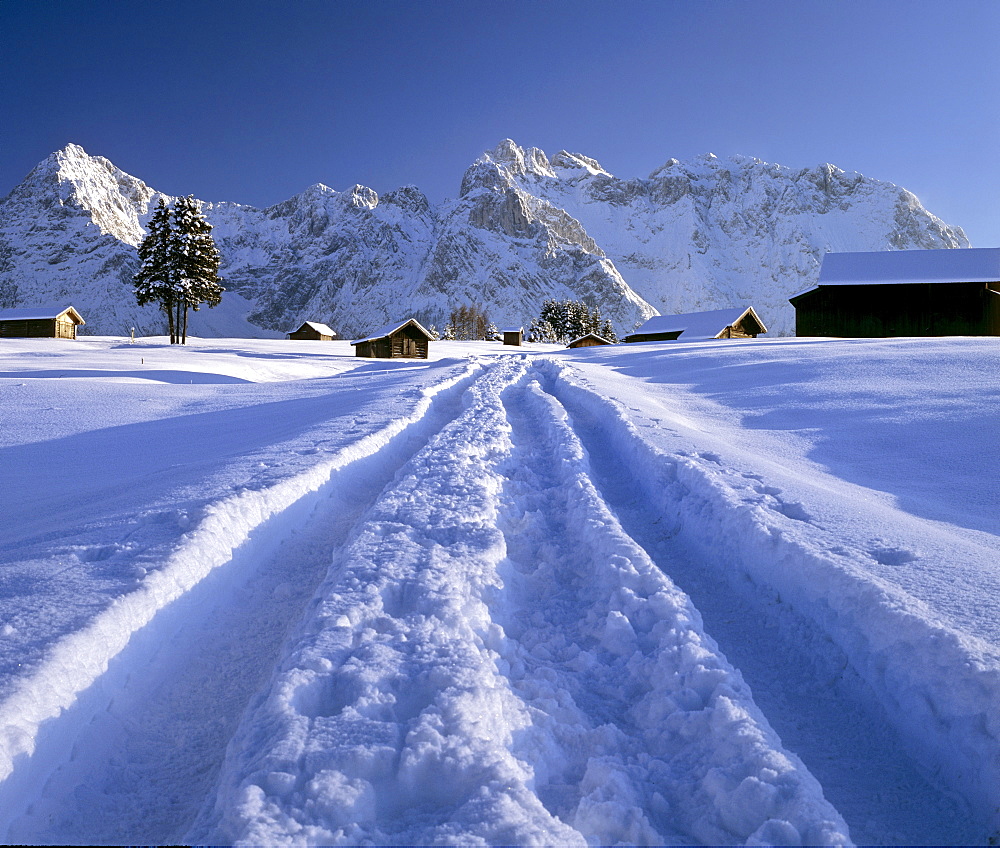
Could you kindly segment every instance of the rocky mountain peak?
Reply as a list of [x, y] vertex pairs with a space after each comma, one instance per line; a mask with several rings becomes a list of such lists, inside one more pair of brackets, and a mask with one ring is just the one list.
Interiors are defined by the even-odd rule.
[[[480, 302], [496, 323], [530, 323], [545, 298], [586, 300], [625, 331], [655, 311], [666, 314], [753, 304], [774, 334], [791, 331], [794, 316], [786, 298], [814, 283], [825, 251], [968, 247], [964, 233], [937, 220], [907, 190], [826, 164], [798, 171], [743, 155], [722, 160], [709, 153], [685, 162], [670, 158], [646, 178], [616, 179], [590, 157], [561, 150], [552, 157], [507, 139], [481, 155], [463, 175], [461, 197], [433, 206], [416, 186], [405, 186], [382, 195], [360, 184], [339, 192], [320, 183], [264, 211], [225, 202], [208, 206], [228, 295], [218, 309], [198, 312], [194, 335], [242, 335], [280, 331], [308, 319], [328, 323], [344, 335], [359, 334], [408, 314], [441, 327], [456, 303]], [[0, 306], [67, 300], [86, 313], [87, 331], [103, 334], [161, 329], [158, 310], [136, 306], [130, 290], [143, 223], [158, 194], [144, 183], [73, 143], [47, 157], [0, 205]]]
[[594, 176], [598, 175], [611, 176], [596, 160], [578, 153], [572, 153], [562, 150], [550, 159], [550, 165], [553, 170], [578, 172], [585, 175]]
[[349, 202], [351, 206], [360, 209], [367, 209], [371, 210], [377, 208], [379, 201], [379, 196], [373, 189], [356, 183], [349, 191]]
[[416, 215], [424, 215], [431, 211], [430, 202], [424, 193], [417, 187], [413, 185], [407, 185], [385, 193], [381, 199], [381, 203], [397, 207], [403, 211]]

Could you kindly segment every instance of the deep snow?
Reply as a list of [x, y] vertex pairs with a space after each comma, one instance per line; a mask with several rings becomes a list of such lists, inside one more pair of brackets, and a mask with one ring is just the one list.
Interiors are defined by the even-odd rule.
[[160, 340], [0, 341], [0, 838], [18, 842], [477, 843], [985, 843], [1000, 825], [1000, 634], [998, 598], [1000, 344], [994, 339], [785, 340], [627, 345], [577, 350], [437, 342], [429, 362], [357, 360], [348, 344], [224, 339], [171, 348]]

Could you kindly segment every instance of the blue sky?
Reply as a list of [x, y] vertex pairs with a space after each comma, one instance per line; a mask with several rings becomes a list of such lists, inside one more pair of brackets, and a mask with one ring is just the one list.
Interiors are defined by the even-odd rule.
[[749, 0], [738, 2], [679, 0], [431, 2], [276, 2], [213, 0], [159, 2], [0, 0], [0, 195], [5, 194], [49, 153], [73, 141], [164, 192], [267, 206], [320, 181], [338, 190], [360, 183], [381, 191], [415, 183], [434, 201], [457, 194], [463, 171], [482, 152], [506, 137], [553, 154], [562, 148], [590, 155], [618, 177], [644, 176], [671, 157], [744, 154], [798, 168], [827, 162], [908, 188], [945, 222], [963, 226], [975, 246], [1000, 246], [1000, 1]]

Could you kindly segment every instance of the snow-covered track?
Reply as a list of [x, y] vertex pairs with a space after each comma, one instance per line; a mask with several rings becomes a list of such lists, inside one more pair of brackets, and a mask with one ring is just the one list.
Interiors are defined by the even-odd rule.
[[179, 839], [211, 785], [228, 740], [251, 693], [265, 682], [290, 624], [295, 623], [329, 565], [329, 549], [342, 543], [354, 522], [407, 459], [460, 410], [463, 393], [482, 366], [475, 361], [425, 390], [408, 415], [354, 442], [304, 472], [265, 489], [242, 491], [214, 504], [158, 569], [150, 572], [131, 593], [122, 596], [84, 628], [59, 641], [30, 675], [20, 679], [0, 704], [0, 835], [10, 841], [170, 842]]
[[787, 753], [752, 700], [749, 690], [704, 630], [699, 612], [621, 525], [592, 480], [591, 462], [560, 403], [542, 389], [535, 367], [526, 382], [504, 395], [515, 447], [507, 471], [502, 521], [508, 553], [503, 570], [507, 587], [500, 619], [507, 636], [504, 663], [512, 667], [512, 687], [532, 709], [534, 727], [521, 741], [522, 756], [535, 767], [537, 791], [561, 817], [575, 825], [592, 844], [686, 844], [780, 843], [829, 844], [847, 840], [847, 831], [841, 818], [824, 800], [818, 784], [794, 755]]
[[623, 531], [588, 479], [587, 459], [558, 406], [537, 390], [524, 363], [508, 358], [470, 387], [468, 408], [407, 464], [339, 551], [311, 615], [291, 640], [288, 652], [270, 685], [251, 706], [231, 746], [216, 799], [187, 838], [243, 844], [584, 844], [588, 842], [845, 842], [847, 828], [798, 759], [781, 748], [736, 671], [718, 653], [690, 603]]
[[568, 407], [575, 430], [591, 453], [594, 482], [638, 541], [693, 599], [709, 629], [758, 693], [757, 700], [791, 749], [800, 754], [822, 783], [829, 798], [847, 818], [857, 841], [956, 844], [982, 842], [1000, 826], [1000, 733], [996, 704], [1000, 702], [1000, 657], [991, 645], [948, 628], [918, 601], [872, 575], [862, 551], [853, 551], [812, 523], [800, 504], [788, 503], [756, 473], [724, 467], [713, 453], [666, 454], [645, 440], [621, 404], [591, 391], [572, 369], [547, 360], [536, 364], [547, 390]]

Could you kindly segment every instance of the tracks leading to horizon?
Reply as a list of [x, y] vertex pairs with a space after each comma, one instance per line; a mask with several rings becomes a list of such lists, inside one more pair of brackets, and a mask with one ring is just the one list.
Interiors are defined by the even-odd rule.
[[555, 366], [508, 357], [438, 393], [421, 416], [369, 453], [337, 467], [321, 486], [260, 523], [234, 555], [140, 627], [90, 688], [38, 731], [35, 748], [0, 786], [0, 832], [8, 841], [93, 843], [215, 841], [574, 843], [581, 840], [659, 844], [757, 840], [821, 843], [835, 839], [838, 817], [819, 791], [847, 818], [857, 842], [975, 842], [965, 807], [923, 779], [878, 702], [822, 628], [763, 587], [725, 569], [725, 551], [706, 559], [687, 505], [660, 490], [676, 469], [639, 463], [625, 449], [621, 422], [560, 380]]

